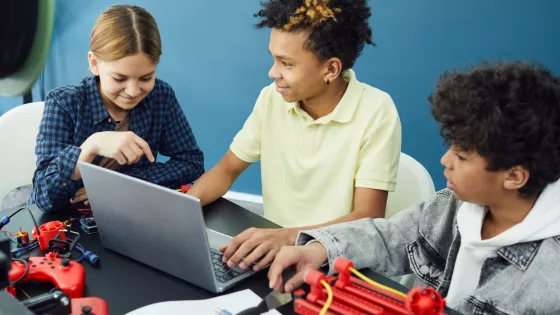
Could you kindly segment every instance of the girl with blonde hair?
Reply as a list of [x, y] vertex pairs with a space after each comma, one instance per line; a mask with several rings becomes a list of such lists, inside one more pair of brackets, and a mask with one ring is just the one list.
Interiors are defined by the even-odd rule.
[[[84, 78], [79, 84], [60, 87], [48, 93], [36, 145], [37, 165], [33, 180], [33, 189], [29, 202], [35, 204], [45, 212], [56, 211], [71, 203], [87, 202], [87, 197], [77, 165], [78, 160], [88, 162], [170, 188], [195, 181], [203, 172], [203, 154], [199, 148], [186, 117], [181, 108], [171, 87], [163, 81], [156, 78], [156, 67], [162, 54], [160, 34], [155, 20], [151, 14], [138, 6], [116, 5], [108, 8], [98, 18], [91, 34], [88, 62], [93, 76]], [[166, 163], [155, 162], [159, 153], [170, 158]]]

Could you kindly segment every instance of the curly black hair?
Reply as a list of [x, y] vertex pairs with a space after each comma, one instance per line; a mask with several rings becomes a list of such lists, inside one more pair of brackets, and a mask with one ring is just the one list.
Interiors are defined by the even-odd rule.
[[435, 91], [429, 98], [432, 114], [440, 126], [440, 133], [448, 145], [452, 144], [465, 151], [475, 151], [488, 161], [487, 170], [492, 171], [506, 170], [519, 164], [529, 171], [529, 180], [519, 191], [520, 196], [535, 196], [541, 193], [547, 185], [560, 178], [560, 79], [554, 76], [551, 71], [540, 65], [522, 62], [496, 62], [479, 65], [466, 72], [447, 72], [443, 74]]
[[341, 59], [344, 71], [352, 67], [366, 44], [375, 45], [370, 37], [372, 33], [368, 23], [371, 12], [366, 0], [270, 0], [260, 4], [264, 7], [253, 16], [262, 19], [256, 25], [257, 29], [267, 27], [291, 31], [310, 30], [306, 48], [315, 53], [320, 60], [327, 60], [334, 57]]

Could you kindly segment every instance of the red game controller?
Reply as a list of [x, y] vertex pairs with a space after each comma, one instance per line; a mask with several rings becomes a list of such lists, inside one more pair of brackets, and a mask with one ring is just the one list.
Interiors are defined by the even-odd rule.
[[108, 305], [106, 303], [103, 299], [96, 297], [89, 297], [85, 298], [71, 299], [72, 311], [71, 315], [108, 315], [109, 313]]
[[84, 267], [80, 264], [67, 258], [60, 259], [57, 254], [49, 253], [43, 257], [30, 257], [26, 259], [28, 265], [18, 260], [13, 260], [9, 274], [9, 278], [11, 282], [43, 281], [51, 282], [62, 291], [67, 294], [72, 298], [80, 298], [84, 296], [85, 273]]

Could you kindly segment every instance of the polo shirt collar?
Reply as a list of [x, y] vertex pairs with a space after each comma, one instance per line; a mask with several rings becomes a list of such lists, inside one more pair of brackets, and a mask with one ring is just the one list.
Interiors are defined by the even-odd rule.
[[[357, 79], [355, 73], [352, 69], [348, 69], [343, 75], [348, 84], [346, 91], [340, 101], [332, 112], [314, 121], [315, 124], [326, 124], [332, 121], [335, 121], [341, 123], [346, 123], [351, 121], [362, 93], [361, 83]], [[290, 103], [286, 102], [288, 112], [294, 112], [301, 116], [309, 116], [306, 112], [301, 109], [298, 102], [292, 102]]]

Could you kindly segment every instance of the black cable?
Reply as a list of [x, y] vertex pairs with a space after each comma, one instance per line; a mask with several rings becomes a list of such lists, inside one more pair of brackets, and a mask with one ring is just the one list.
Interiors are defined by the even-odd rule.
[[25, 207], [21, 207], [23, 208], [20, 208], [14, 212], [10, 215], [7, 217], [10, 219], [14, 216], [21, 211], [25, 209]]
[[27, 275], [29, 271], [29, 264], [27, 260], [21, 259], [12, 259], [12, 261], [17, 261], [22, 263], [25, 264], [26, 268], [22, 276], [19, 278], [12, 282], [11, 286], [13, 287], [20, 281], [24, 279]]
[[11, 218], [25, 208], [20, 208], [8, 216], [4, 216], [1, 218], [0, 219], [0, 229], [1, 229], [10, 222]]
[[21, 211], [25, 209], [27, 209], [29, 213], [30, 214], [34, 224], [35, 229], [36, 229], [38, 237], [40, 234], [40, 232], [36, 221], [31, 211], [28, 207], [23, 207], [21, 208], [20, 208], [10, 215], [9, 214], [8, 219], [10, 219], [14, 216]]
[[0, 229], [1, 229], [10, 222], [11, 218], [21, 211], [25, 209], [27, 209], [33, 221], [35, 229], [36, 229], [37, 236], [40, 236], [40, 233], [39, 228], [33, 215], [31, 211], [28, 207], [22, 207], [15, 211], [11, 214], [9, 216], [5, 216], [0, 218]]
[[40, 236], [40, 233], [39, 228], [35, 219], [31, 211], [28, 207], [25, 207], [25, 209], [27, 209], [32, 219], [36, 230], [37, 236]]

